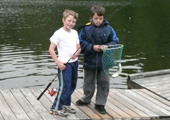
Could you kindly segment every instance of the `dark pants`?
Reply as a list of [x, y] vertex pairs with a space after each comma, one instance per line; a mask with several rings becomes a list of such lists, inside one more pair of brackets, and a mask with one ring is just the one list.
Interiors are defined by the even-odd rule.
[[60, 73], [58, 77], [59, 81], [59, 87], [57, 95], [52, 106], [52, 110], [53, 109], [61, 110], [64, 104], [65, 105], [70, 106], [71, 104], [71, 96], [74, 91], [76, 88], [77, 83], [78, 71], [77, 73], [78, 69], [78, 61], [75, 62], [66, 64], [66, 69], [65, 69], [62, 71]]
[[[91, 102], [91, 100], [94, 94], [96, 86], [97, 88], [96, 99], [96, 101], [95, 101], [97, 105], [104, 105], [104, 107], [107, 101], [107, 97], [109, 93], [110, 81], [110, 76], [106, 74], [105, 73], [103, 70], [98, 70], [96, 73], [96, 70], [86, 69], [84, 69], [84, 85], [83, 83], [84, 96], [80, 99], [84, 102]], [[97, 83], [97, 86], [96, 85]]]

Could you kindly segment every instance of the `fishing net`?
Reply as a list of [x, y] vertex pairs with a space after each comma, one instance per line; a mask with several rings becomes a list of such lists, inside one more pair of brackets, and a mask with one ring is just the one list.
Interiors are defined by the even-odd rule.
[[103, 69], [106, 74], [109, 74], [109, 69], [115, 66], [118, 66], [119, 63], [121, 63], [122, 52], [123, 50], [123, 45], [121, 44], [117, 44], [115, 45], [110, 45], [106, 47], [107, 46], [104, 46], [101, 48], [103, 52], [102, 59], [102, 63]]

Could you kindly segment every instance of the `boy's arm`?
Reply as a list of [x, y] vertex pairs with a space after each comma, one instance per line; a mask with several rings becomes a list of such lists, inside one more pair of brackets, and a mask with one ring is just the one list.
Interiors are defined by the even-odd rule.
[[60, 69], [61, 71], [65, 69], [66, 65], [65, 67], [64, 63], [61, 63], [58, 59], [56, 54], [54, 50], [55, 50], [56, 46], [56, 44], [52, 42], [51, 43], [49, 47], [49, 52], [52, 58], [57, 65]]
[[80, 49], [74, 54], [78, 56], [80, 54], [81, 50], [81, 48], [80, 44], [77, 44], [77, 49]]
[[74, 55], [73, 53], [72, 59], [73, 59], [77, 58], [81, 51], [81, 47], [80, 44], [77, 44], [77, 51]]
[[116, 33], [112, 27], [111, 28], [111, 33], [112, 33], [110, 37], [112, 37], [110, 39], [112, 40], [106, 44], [108, 45], [112, 45], [120, 43], [119, 42], [119, 40], [116, 34]]

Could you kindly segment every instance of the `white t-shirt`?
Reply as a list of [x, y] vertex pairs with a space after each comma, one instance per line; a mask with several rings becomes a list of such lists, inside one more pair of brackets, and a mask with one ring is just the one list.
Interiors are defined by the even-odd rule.
[[[77, 31], [73, 29], [72, 28], [70, 33], [66, 32], [63, 28], [61, 28], [56, 31], [54, 33], [50, 39], [50, 41], [57, 45], [58, 57], [59, 61], [65, 63], [69, 60], [76, 51], [77, 49], [77, 44], [79, 44], [79, 40]], [[71, 62], [69, 63], [77, 61], [78, 58], [74, 59], [72, 59], [68, 62]]]

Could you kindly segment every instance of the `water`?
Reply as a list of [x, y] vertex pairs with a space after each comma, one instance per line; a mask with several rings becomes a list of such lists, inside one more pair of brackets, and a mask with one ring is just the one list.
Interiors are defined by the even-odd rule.
[[[62, 25], [61, 19], [64, 9], [71, 9], [77, 11], [79, 14], [79, 18], [75, 27], [75, 28], [88, 22], [89, 16], [89, 10], [92, 5], [96, 4], [100, 4], [105, 7], [107, 12], [106, 17], [109, 21], [111, 25], [115, 30], [120, 40], [120, 43], [124, 45], [122, 60], [122, 64], [123, 70], [121, 75], [117, 78], [111, 78], [111, 88], [120, 88], [125, 89], [127, 88], [126, 81], [128, 74], [143, 72], [166, 69], [170, 69], [170, 52], [169, 48], [170, 44], [170, 37], [169, 33], [170, 29], [170, 14], [169, 16], [170, 2], [167, 0], [140, 0], [136, 1], [132, 0], [108, 0], [104, 1], [88, 0], [66, 0], [64, 1], [56, 0], [2, 0], [0, 2], [0, 85], [1, 89], [8, 88], [6, 89], [15, 88], [45, 88], [48, 83], [54, 78], [57, 72], [57, 67], [48, 52], [49, 43], [50, 45], [49, 39], [56, 29], [60, 28]], [[83, 57], [81, 54], [79, 57], [79, 75], [77, 88], [82, 88], [83, 82], [83, 69], [82, 65]], [[52, 85], [53, 87], [58, 85], [57, 79]], [[114, 69], [111, 69], [110, 74], [113, 74]]]

